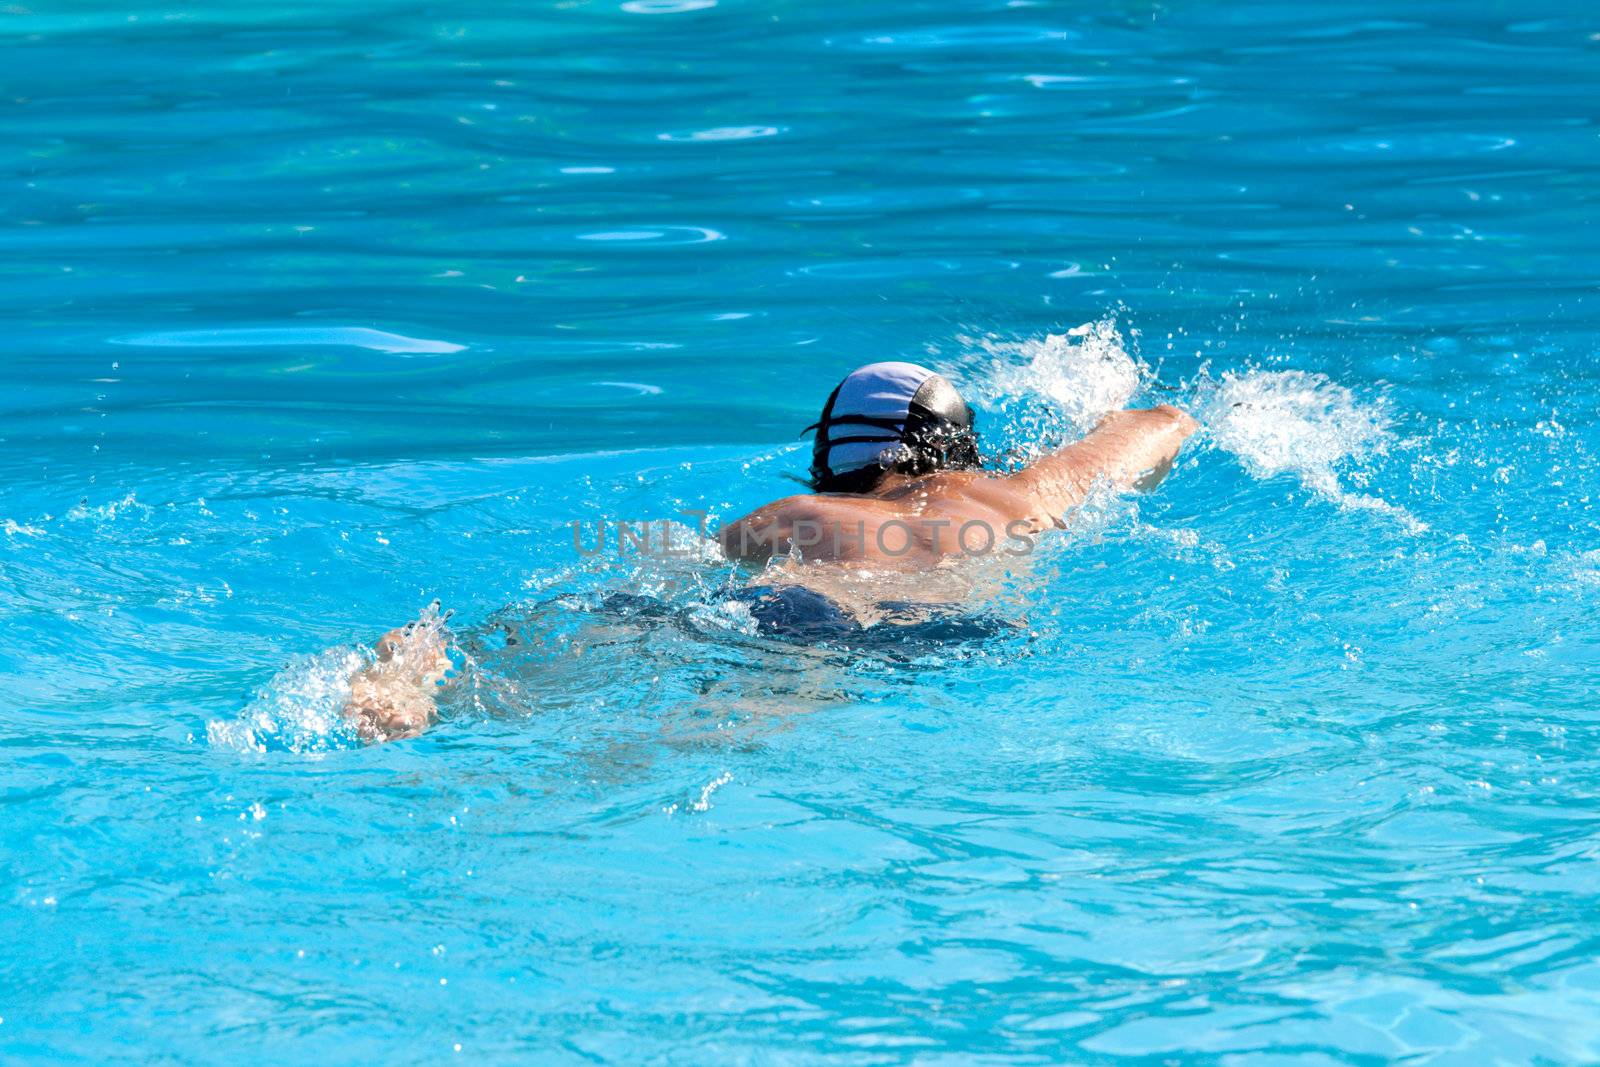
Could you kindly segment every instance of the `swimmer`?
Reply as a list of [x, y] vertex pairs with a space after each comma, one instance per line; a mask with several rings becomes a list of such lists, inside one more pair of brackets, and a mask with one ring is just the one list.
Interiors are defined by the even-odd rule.
[[[809, 493], [790, 496], [764, 505], [721, 530], [720, 541], [728, 559], [769, 566], [740, 593], [762, 631], [808, 636], [867, 626], [957, 596], [938, 591], [954, 558], [1032, 547], [1033, 535], [1065, 525], [1065, 517], [1100, 483], [1116, 489], [1151, 490], [1167, 475], [1182, 444], [1198, 428], [1194, 419], [1173, 406], [1112, 412], [1085, 437], [1012, 473], [983, 469], [972, 409], [947, 379], [916, 364], [882, 361], [854, 370], [830, 393], [814, 431]], [[345, 715], [364, 741], [379, 741], [416, 736], [436, 719], [435, 692], [451, 678], [448, 632], [434, 607], [415, 623], [381, 637], [373, 663], [353, 675]], [[871, 574], [877, 599], [849, 595], [850, 582], [839, 579], [853, 572]], [[916, 596], [902, 600], [882, 597], [884, 574], [896, 575]]]
[[972, 410], [946, 378], [913, 363], [887, 362], [864, 365], [845, 378], [828, 398], [814, 432], [809, 494], [790, 496], [765, 505], [721, 530], [721, 544], [728, 557], [758, 564], [784, 556], [805, 563], [866, 564], [877, 570], [927, 571], [949, 557], [1003, 551], [1006, 545], [1030, 543], [1034, 534], [1064, 525], [1064, 516], [1083, 501], [1096, 482], [1119, 488], [1151, 489], [1166, 476], [1184, 440], [1198, 427], [1192, 418], [1173, 406], [1111, 412], [1085, 437], [1010, 474], [982, 469]]

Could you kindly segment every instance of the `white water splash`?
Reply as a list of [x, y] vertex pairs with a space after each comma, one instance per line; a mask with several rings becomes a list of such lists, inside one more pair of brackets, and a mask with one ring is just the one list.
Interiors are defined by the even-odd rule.
[[1103, 415], [1126, 406], [1141, 384], [1141, 367], [1127, 351], [1124, 340], [1112, 317], [1080, 325], [1064, 333], [1013, 342], [992, 337], [969, 340], [994, 360], [994, 365], [976, 383], [979, 394], [992, 401], [1047, 398], [1072, 431], [1087, 432]]
[[[1557, 572], [1570, 584], [1590, 589], [1600, 587], [1600, 550], [1589, 550], [1581, 552], [1565, 552], [1558, 555], [1556, 567]], [[1544, 554], [1545, 549], [1542, 541], [1537, 543], [1540, 555]]]
[[1267, 478], [1286, 473], [1296, 474], [1307, 488], [1330, 497], [1339, 495], [1340, 487], [1336, 467], [1347, 460], [1383, 451], [1388, 443], [1387, 423], [1380, 411], [1360, 406], [1351, 391], [1318, 374], [1296, 371], [1250, 371], [1239, 375], [1228, 371], [1217, 381], [1203, 384], [1196, 408], [1217, 446], [1237, 457], [1254, 477]]
[[1308, 490], [1347, 509], [1374, 511], [1394, 520], [1415, 535], [1428, 529], [1405, 509], [1374, 496], [1346, 491], [1340, 471], [1365, 459], [1386, 453], [1393, 439], [1386, 410], [1381, 403], [1362, 404], [1349, 389], [1319, 374], [1300, 371], [1253, 371], [1224, 373], [1221, 378], [1200, 383], [1194, 410], [1216, 446], [1236, 457], [1252, 476], [1261, 480], [1291, 473]]
[[265, 686], [235, 720], [214, 720], [207, 723], [207, 739], [210, 746], [244, 752], [264, 752], [270, 749], [286, 749], [299, 754], [353, 746], [359, 742], [355, 730], [341, 713], [351, 694], [351, 676], [367, 664], [367, 660], [354, 648], [295, 658]]
[[706, 784], [701, 790], [697, 799], [684, 805], [680, 803], [671, 804], [663, 809], [664, 813], [670, 815], [675, 814], [682, 810], [692, 813], [703, 813], [709, 811], [711, 807], [711, 797], [719, 789], [733, 780], [732, 772], [725, 772]]
[[130, 492], [121, 499], [92, 507], [85, 500], [69, 509], [63, 517], [67, 520], [75, 522], [84, 521], [110, 522], [116, 520], [121, 513], [135, 513], [146, 520], [154, 513], [154, 507], [138, 502], [134, 493]]
[[[387, 740], [415, 735], [435, 718], [434, 687], [469, 670], [473, 662], [454, 646], [447, 624], [451, 612], [442, 612], [436, 599], [406, 626], [384, 633], [376, 648], [335, 649], [291, 661], [255, 697], [236, 720], [207, 723], [207, 739], [212, 746], [259, 752], [276, 749], [305, 753], [352, 746], [364, 740]], [[362, 711], [354, 722], [345, 712], [353, 697]], [[384, 711], [375, 720], [370, 709], [375, 705]]]

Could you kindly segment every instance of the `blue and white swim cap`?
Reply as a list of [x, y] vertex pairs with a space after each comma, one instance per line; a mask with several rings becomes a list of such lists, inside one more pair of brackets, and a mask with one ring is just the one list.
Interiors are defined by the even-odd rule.
[[916, 475], [942, 469], [959, 469], [979, 466], [972, 410], [948, 380], [923, 366], [904, 362], [881, 362], [863, 366], [846, 377], [829, 396], [819, 421], [806, 429], [815, 429], [810, 484], [818, 492], [869, 492], [887, 469]]

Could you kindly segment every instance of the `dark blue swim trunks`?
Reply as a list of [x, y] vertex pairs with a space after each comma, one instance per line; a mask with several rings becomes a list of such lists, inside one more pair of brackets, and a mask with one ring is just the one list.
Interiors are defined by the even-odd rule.
[[854, 645], [899, 642], [961, 642], [981, 639], [1012, 631], [1016, 628], [989, 616], [962, 613], [948, 606], [895, 601], [878, 603], [879, 621], [867, 627], [824, 594], [803, 586], [751, 586], [733, 592], [730, 598], [746, 604], [762, 635], [793, 640], [832, 640]]
[[[780, 640], [823, 643], [860, 648], [873, 647], [892, 648], [909, 644], [969, 642], [1017, 632], [1017, 626], [989, 616], [962, 613], [949, 606], [887, 601], [876, 605], [881, 619], [869, 627], [824, 594], [803, 586], [774, 586], [757, 585], [726, 592], [727, 599], [746, 605], [760, 635]], [[688, 613], [657, 598], [629, 593], [612, 593], [602, 601], [602, 610], [612, 614], [692, 625]]]

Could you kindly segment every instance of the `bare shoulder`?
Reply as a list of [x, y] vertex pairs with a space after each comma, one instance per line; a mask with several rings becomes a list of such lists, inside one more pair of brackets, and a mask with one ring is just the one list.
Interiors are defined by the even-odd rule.
[[1026, 511], [1025, 503], [1008, 475], [999, 471], [967, 470], [939, 472], [911, 481], [884, 496], [885, 501], [916, 514], [960, 520], [968, 519], [999, 520], [1004, 521], [1021, 516]]
[[774, 500], [761, 505], [736, 521], [742, 522], [753, 519], [780, 514], [792, 508], [807, 499], [808, 494], [796, 494]]
[[814, 494], [795, 494], [765, 503], [729, 525], [730, 527], [742, 525], [764, 525], [782, 522], [791, 522], [815, 517], [827, 510], [826, 504], [818, 504], [830, 498]]
[[870, 514], [899, 512], [899, 508], [890, 494], [880, 497], [866, 495], [817, 493], [791, 495], [763, 505], [737, 521], [766, 523], [849, 518]]
[[795, 494], [768, 502], [723, 527], [722, 536], [725, 543], [730, 535], [742, 530], [794, 524], [794, 522], [811, 520], [828, 514], [827, 504], [819, 504], [829, 498], [815, 494]]
[[898, 513], [893, 505], [871, 497], [837, 494], [797, 494], [769, 502], [722, 528], [719, 537], [724, 551], [729, 557], [759, 562], [770, 557], [774, 551], [787, 552], [798, 531], [814, 532], [821, 529], [850, 527]]

